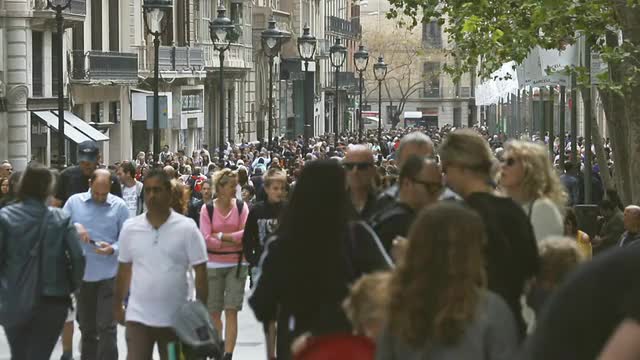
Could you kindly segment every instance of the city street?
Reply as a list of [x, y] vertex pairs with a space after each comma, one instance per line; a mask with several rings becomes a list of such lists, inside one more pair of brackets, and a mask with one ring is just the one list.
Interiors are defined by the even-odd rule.
[[[234, 359], [259, 359], [264, 358], [265, 351], [264, 342], [264, 337], [262, 331], [262, 326], [255, 319], [253, 313], [246, 302], [246, 298], [249, 292], [248, 287], [245, 296], [245, 302], [243, 310], [239, 314], [239, 332], [237, 344], [234, 354]], [[11, 359], [9, 346], [3, 331], [0, 326], [0, 360], [9, 360]], [[118, 347], [121, 360], [126, 359], [126, 349], [125, 332], [124, 327], [118, 326]], [[76, 330], [74, 334], [74, 360], [80, 360], [80, 351], [79, 347], [80, 335], [76, 322]], [[57, 343], [51, 359], [58, 360], [62, 353], [61, 343]]]

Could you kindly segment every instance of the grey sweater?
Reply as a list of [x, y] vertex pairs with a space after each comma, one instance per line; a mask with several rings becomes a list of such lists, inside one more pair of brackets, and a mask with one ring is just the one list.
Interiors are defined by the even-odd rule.
[[376, 360], [502, 360], [514, 360], [518, 347], [518, 338], [514, 318], [508, 306], [499, 296], [483, 289], [483, 297], [479, 303], [475, 319], [471, 322], [465, 332], [456, 345], [450, 346], [431, 344], [428, 350], [413, 348], [391, 334], [386, 328], [378, 339], [377, 344]]

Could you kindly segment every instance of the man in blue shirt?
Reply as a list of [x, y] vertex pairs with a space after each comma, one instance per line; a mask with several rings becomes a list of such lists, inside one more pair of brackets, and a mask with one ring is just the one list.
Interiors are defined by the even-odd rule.
[[108, 170], [95, 170], [90, 179], [90, 188], [88, 192], [75, 194], [68, 199], [63, 209], [69, 214], [79, 233], [86, 259], [85, 271], [77, 301], [78, 311], [78, 320], [82, 334], [81, 352], [83, 360], [114, 360], [118, 358], [116, 324], [113, 318], [112, 307], [114, 288], [114, 281], [117, 269], [118, 237], [124, 223], [129, 218], [129, 212], [124, 200], [109, 193], [112, 184], [111, 175]]

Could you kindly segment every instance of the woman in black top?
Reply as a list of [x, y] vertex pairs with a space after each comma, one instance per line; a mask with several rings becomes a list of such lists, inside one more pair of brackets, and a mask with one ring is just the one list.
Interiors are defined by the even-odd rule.
[[458, 194], [464, 198], [465, 203], [478, 212], [484, 222], [488, 240], [485, 250], [487, 272], [488, 288], [503, 297], [513, 312], [520, 330], [520, 335], [524, 337], [526, 327], [521, 312], [520, 298], [526, 282], [537, 274], [539, 263], [538, 249], [531, 224], [523, 209], [511, 199], [494, 195], [492, 180], [497, 165], [487, 141], [474, 131], [462, 128], [448, 134], [439, 150], [448, 186]]
[[362, 224], [352, 225], [347, 222], [347, 208], [348, 200], [345, 183], [345, 172], [336, 161], [314, 161], [306, 165], [297, 184], [276, 235], [270, 239], [260, 264], [262, 270], [249, 301], [258, 320], [265, 324], [278, 320], [278, 359], [290, 359], [290, 344], [295, 337], [307, 332], [318, 335], [351, 331], [351, 327], [340, 306], [348, 292], [348, 287], [360, 274], [389, 268], [390, 262], [379, 242], [368, 236], [370, 229]]

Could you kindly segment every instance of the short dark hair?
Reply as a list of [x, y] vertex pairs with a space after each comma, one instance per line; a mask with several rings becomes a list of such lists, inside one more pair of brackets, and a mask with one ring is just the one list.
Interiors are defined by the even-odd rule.
[[609, 211], [612, 211], [616, 209], [617, 205], [616, 203], [608, 199], [603, 199], [599, 205], [601, 209]]
[[564, 164], [564, 170], [567, 172], [569, 172], [573, 170], [574, 169], [574, 165], [573, 162], [569, 161], [566, 161]]
[[255, 188], [251, 185], [246, 185], [242, 187], [242, 191], [248, 191], [252, 196], [255, 195]]
[[54, 177], [51, 171], [44, 166], [38, 163], [32, 162], [27, 167], [20, 179], [17, 192], [18, 199], [23, 200], [30, 198], [34, 198], [45, 202], [53, 190], [53, 183]]
[[122, 169], [124, 173], [129, 173], [132, 178], [135, 178], [136, 172], [136, 168], [132, 162], [128, 161], [127, 161], [120, 164], [120, 168]]
[[164, 188], [167, 190], [171, 191], [172, 188], [171, 179], [162, 169], [153, 168], [145, 177], [145, 181], [152, 178], [155, 178], [159, 180]]
[[425, 159], [422, 157], [416, 155], [412, 155], [407, 159], [403, 165], [400, 170], [399, 179], [401, 183], [405, 179], [415, 179], [422, 170], [425, 164]]

